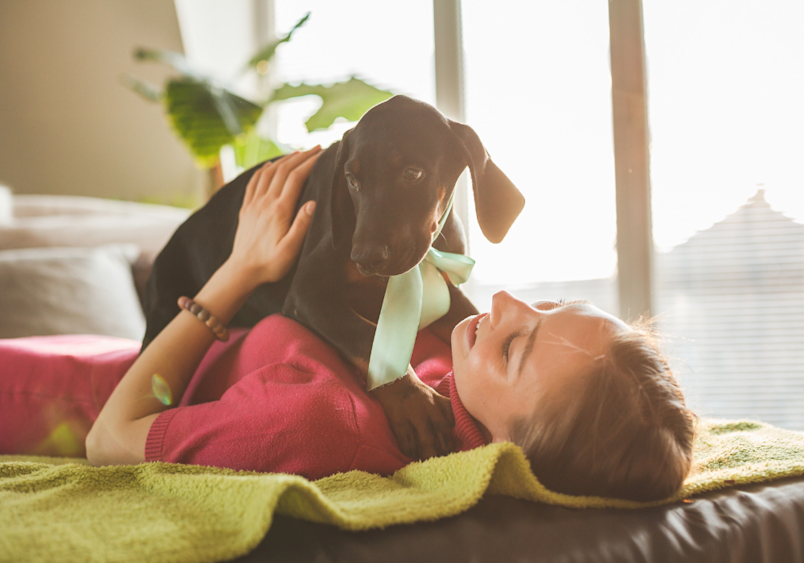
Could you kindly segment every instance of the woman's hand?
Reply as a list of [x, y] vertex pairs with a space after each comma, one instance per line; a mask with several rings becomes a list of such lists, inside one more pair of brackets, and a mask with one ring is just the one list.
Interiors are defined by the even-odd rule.
[[293, 219], [293, 214], [303, 185], [322, 150], [319, 146], [308, 151], [294, 153], [274, 162], [268, 162], [253, 175], [247, 186], [241, 209], [232, 252], [227, 262], [255, 288], [263, 283], [278, 281], [286, 275], [298, 256], [305, 236], [311, 222], [315, 202], [311, 201], [304, 205]]

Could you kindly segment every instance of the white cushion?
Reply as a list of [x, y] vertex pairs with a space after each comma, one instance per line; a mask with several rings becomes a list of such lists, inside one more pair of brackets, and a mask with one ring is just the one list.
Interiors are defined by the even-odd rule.
[[190, 215], [191, 211], [174, 207], [78, 196], [14, 195], [13, 200], [13, 217], [10, 222], [0, 223], [0, 250], [53, 246], [90, 247], [113, 243], [136, 243], [148, 259], [153, 259], [167, 242], [177, 227]]
[[137, 245], [106, 245], [93, 248], [39, 248], [0, 251], [0, 338], [60, 334], [96, 334], [140, 340], [144, 336], [145, 322], [131, 275], [131, 263], [141, 254]]
[[8, 187], [0, 185], [0, 225], [7, 225], [12, 222], [13, 214], [12, 193]]

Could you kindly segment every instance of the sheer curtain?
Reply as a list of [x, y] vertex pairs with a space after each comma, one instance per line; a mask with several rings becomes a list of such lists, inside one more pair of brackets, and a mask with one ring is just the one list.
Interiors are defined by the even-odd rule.
[[690, 401], [701, 415], [735, 418], [751, 417], [789, 428], [804, 430], [804, 170], [804, 5], [798, 0], [708, 0], [704, 2], [678, 1], [644, 3], [645, 36], [649, 85], [649, 115], [652, 137], [652, 175], [654, 239], [657, 245], [655, 302], [659, 319]]

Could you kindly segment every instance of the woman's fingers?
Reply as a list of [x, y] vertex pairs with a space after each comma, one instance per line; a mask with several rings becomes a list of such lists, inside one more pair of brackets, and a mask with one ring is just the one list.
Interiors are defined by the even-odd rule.
[[[272, 178], [266, 194], [270, 200], [278, 199], [283, 194], [286, 189], [290, 175], [309, 160], [315, 161], [315, 157], [322, 151], [319, 145], [307, 151], [294, 153], [279, 160], [275, 169], [275, 173]], [[303, 184], [306, 174], [300, 183]], [[309, 168], [307, 173], [309, 174]]]
[[[297, 151], [283, 157], [276, 161], [268, 161], [255, 172], [247, 185], [243, 206], [249, 205], [253, 202], [262, 200], [269, 202], [279, 198], [287, 191], [286, 186], [290, 185], [292, 194], [297, 198], [313, 164], [321, 151], [320, 145], [307, 151], [301, 152]], [[295, 199], [292, 206], [295, 207]]]
[[312, 168], [317, 160], [321, 153], [320, 147], [316, 147], [305, 153], [306, 157], [302, 162], [298, 164], [291, 170], [282, 186], [282, 190], [278, 197], [287, 205], [294, 208]]
[[261, 167], [257, 169], [248, 182], [243, 202], [243, 207], [250, 205], [255, 201], [264, 196], [276, 172], [276, 163], [269, 161], [264, 163]]
[[269, 191], [273, 180], [276, 176], [278, 165], [278, 161], [267, 161], [259, 171], [259, 178], [255, 187], [254, 199], [258, 201], [264, 198]]
[[268, 163], [267, 163], [254, 172], [247, 185], [242, 206], [244, 207], [250, 204], [253, 200], [255, 195], [256, 189], [258, 183], [262, 173]]
[[304, 184], [321, 150], [319, 146], [302, 153], [294, 153], [274, 162], [266, 163], [254, 173], [247, 185], [232, 252], [233, 263], [240, 264], [248, 271], [258, 272], [260, 283], [267, 281], [277, 281], [286, 274], [299, 254], [307, 231], [311, 222], [314, 202], [308, 202], [294, 215], [295, 209]]
[[282, 278], [287, 272], [295, 261], [296, 257], [300, 254], [303, 241], [312, 221], [312, 217], [315, 206], [315, 201], [310, 201], [301, 207], [292, 224], [283, 238], [277, 246], [277, 266], [280, 271], [276, 275], [278, 280]]

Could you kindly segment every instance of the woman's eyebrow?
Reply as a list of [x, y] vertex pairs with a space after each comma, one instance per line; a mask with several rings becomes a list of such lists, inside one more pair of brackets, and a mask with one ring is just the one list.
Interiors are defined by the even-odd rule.
[[528, 356], [532, 353], [535, 343], [537, 332], [541, 324], [543, 317], [540, 317], [536, 325], [532, 331], [528, 336], [525, 349], [522, 353], [518, 369], [517, 376], [518, 378], [520, 376]]

